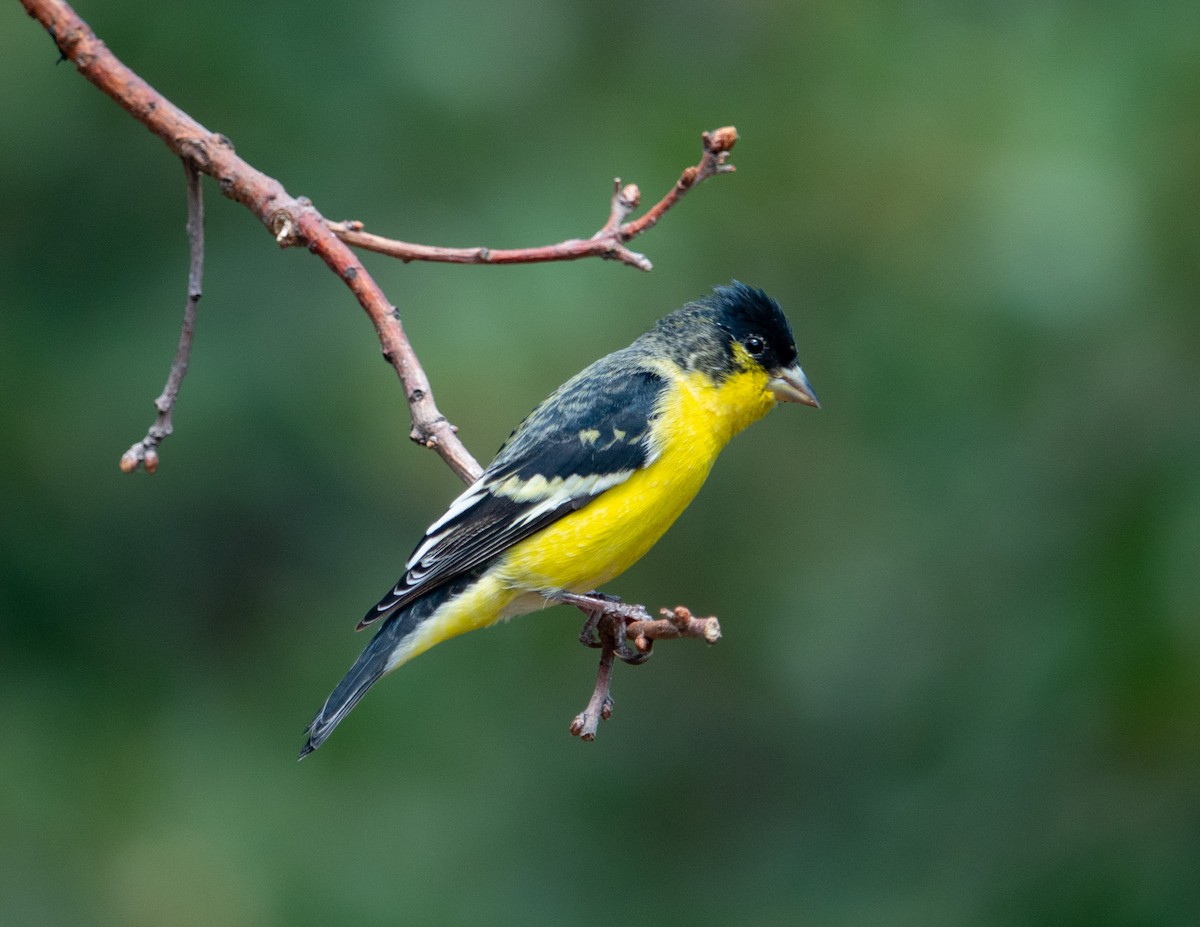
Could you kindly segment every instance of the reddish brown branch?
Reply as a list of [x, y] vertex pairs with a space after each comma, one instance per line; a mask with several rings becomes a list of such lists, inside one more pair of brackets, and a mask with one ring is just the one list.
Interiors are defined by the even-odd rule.
[[365, 248], [393, 254], [404, 259], [442, 260], [475, 263], [524, 263], [594, 256], [616, 259], [649, 270], [649, 260], [625, 247], [625, 243], [651, 226], [690, 188], [712, 174], [734, 170], [725, 162], [738, 134], [731, 126], [703, 134], [705, 152], [699, 164], [686, 169], [671, 191], [636, 222], [624, 222], [639, 200], [637, 187], [616, 185], [608, 221], [594, 236], [536, 248], [511, 250], [449, 249], [395, 242], [362, 232], [360, 223], [329, 223], [307, 200], [290, 196], [281, 184], [238, 157], [227, 137], [210, 131], [174, 105], [117, 59], [68, 4], [59, 0], [21, 0], [27, 11], [47, 29], [65, 59], [73, 61], [81, 74], [135, 117], [194, 169], [217, 180], [222, 194], [243, 204], [271, 230], [282, 247], [307, 245], [348, 285], [374, 324], [384, 355], [394, 367], [404, 387], [412, 421], [410, 436], [419, 444], [436, 450], [463, 481], [472, 481], [482, 471], [434, 402], [430, 385], [400, 323], [398, 312], [343, 241]]
[[79, 16], [63, 0], [21, 0], [28, 12], [48, 30], [64, 58], [73, 61], [82, 75], [118, 103], [199, 172], [216, 178], [222, 194], [246, 206], [274, 235], [282, 247], [304, 245], [319, 256], [347, 284], [374, 324], [384, 354], [394, 367], [403, 384], [412, 420], [411, 437], [421, 445], [435, 449], [459, 476], [469, 482], [482, 470], [456, 436], [454, 429], [436, 407], [428, 381], [399, 321], [398, 313], [349, 248], [330, 231], [326, 221], [308, 200], [292, 197], [277, 180], [267, 176], [236, 155], [228, 138], [210, 131], [174, 105], [115, 57]]
[[435, 450], [464, 482], [473, 482], [483, 470], [457, 437], [455, 428], [439, 411], [434, 401], [428, 379], [401, 325], [398, 313], [352, 251], [331, 232], [326, 221], [306, 200], [302, 200], [303, 208], [297, 213], [280, 214], [275, 234], [283, 245], [306, 242], [309, 250], [318, 255], [348, 286], [374, 322], [384, 355], [397, 371], [403, 384], [412, 419], [410, 438], [420, 445]]
[[366, 232], [361, 221], [330, 223], [332, 230], [347, 244], [409, 262], [413, 260], [471, 264], [510, 264], [573, 260], [594, 257], [616, 260], [645, 271], [652, 270], [652, 263], [647, 257], [626, 247], [626, 243], [650, 228], [694, 186], [715, 174], [731, 172], [736, 168], [726, 162], [738, 136], [735, 127], [723, 127], [703, 134], [703, 153], [700, 163], [685, 169], [671, 190], [642, 216], [633, 222], [624, 221], [639, 206], [640, 190], [634, 183], [622, 187], [619, 177], [615, 180], [608, 221], [592, 237], [571, 239], [549, 245], [516, 249], [498, 249], [483, 247], [454, 248], [416, 244], [387, 238]]

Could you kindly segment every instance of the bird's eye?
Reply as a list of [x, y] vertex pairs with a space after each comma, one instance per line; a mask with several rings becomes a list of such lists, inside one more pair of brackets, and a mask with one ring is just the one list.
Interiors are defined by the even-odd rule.
[[765, 351], [766, 345], [764, 339], [756, 335], [751, 335], [746, 338], [743, 343], [748, 353], [755, 357], [759, 356]]

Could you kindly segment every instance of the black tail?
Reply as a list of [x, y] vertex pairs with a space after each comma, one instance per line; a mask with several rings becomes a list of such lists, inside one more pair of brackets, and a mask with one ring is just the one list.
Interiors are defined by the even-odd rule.
[[335, 688], [306, 730], [307, 740], [299, 755], [300, 760], [321, 746], [335, 728], [356, 705], [372, 685], [386, 673], [392, 656], [405, 640], [448, 599], [462, 591], [476, 577], [470, 576], [438, 588], [388, 617], [348, 672]]

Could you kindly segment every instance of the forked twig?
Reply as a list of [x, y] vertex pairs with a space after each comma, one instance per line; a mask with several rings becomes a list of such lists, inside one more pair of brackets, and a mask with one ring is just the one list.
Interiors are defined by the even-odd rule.
[[366, 232], [361, 221], [330, 222], [330, 227], [340, 239], [351, 246], [397, 258], [403, 261], [426, 261], [471, 264], [519, 264], [599, 257], [618, 261], [645, 271], [652, 270], [652, 263], [647, 257], [626, 247], [626, 243], [655, 225], [668, 210], [691, 188], [711, 176], [734, 171], [734, 166], [727, 163], [729, 154], [738, 138], [736, 129], [731, 126], [702, 133], [703, 155], [699, 164], [685, 168], [669, 192], [636, 221], [625, 221], [640, 203], [640, 190], [636, 184], [621, 185], [620, 178], [615, 179], [608, 220], [592, 237], [569, 239], [553, 244], [528, 248], [500, 249], [485, 247], [440, 247], [401, 241]]

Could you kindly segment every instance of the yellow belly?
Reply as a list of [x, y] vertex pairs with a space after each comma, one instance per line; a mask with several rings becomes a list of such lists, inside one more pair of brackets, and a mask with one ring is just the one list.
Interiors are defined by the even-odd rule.
[[500, 575], [507, 584], [524, 590], [588, 592], [617, 576], [636, 562], [655, 544], [696, 496], [720, 451], [736, 433], [771, 409], [775, 399], [766, 389], [766, 373], [744, 373], [731, 376], [718, 388], [696, 376], [684, 378], [661, 411], [659, 455], [652, 464], [580, 509], [513, 547], [500, 561]]
[[650, 467], [634, 474], [623, 485], [613, 488], [578, 512], [572, 513], [516, 546], [502, 559], [501, 574], [508, 584], [521, 589], [588, 591], [616, 577], [643, 556], [679, 516], [698, 491], [712, 466], [709, 455], [664, 455]]

